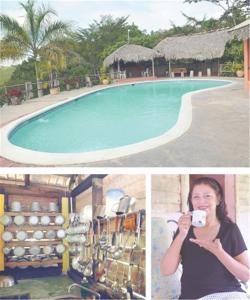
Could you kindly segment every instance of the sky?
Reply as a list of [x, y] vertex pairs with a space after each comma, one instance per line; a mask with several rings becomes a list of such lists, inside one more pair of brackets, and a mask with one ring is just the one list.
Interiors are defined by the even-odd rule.
[[[130, 24], [134, 22], [141, 30], [154, 31], [161, 29], [170, 29], [172, 20], [177, 25], [184, 25], [186, 20], [182, 13], [201, 19], [205, 16], [208, 18], [211, 17], [219, 17], [222, 13], [222, 9], [205, 1], [201, 3], [191, 4], [183, 3], [183, 0], [125, 0], [105, 0], [99, 1], [93, 0], [89, 1], [81, 0], [37, 0], [38, 3], [43, 3], [47, 4], [56, 10], [59, 18], [64, 21], [69, 21], [77, 27], [81, 27], [86, 28], [95, 20], [99, 21], [101, 15], [111, 14], [114, 17], [129, 16], [128, 21]], [[17, 19], [22, 23], [22, 12], [18, 0], [1, 0], [1, 13], [6, 14]]]
[[[59, 19], [68, 22], [76, 28], [87, 28], [95, 20], [100, 21], [100, 17], [103, 15], [111, 15], [116, 18], [123, 16], [129, 16], [128, 21], [129, 24], [135, 23], [141, 30], [145, 30], [149, 33], [152, 31], [163, 30], [171, 28], [171, 22], [178, 26], [182, 26], [186, 23], [186, 19], [182, 14], [182, 12], [189, 16], [199, 19], [203, 19], [204, 16], [208, 18], [212, 17], [217, 18], [223, 13], [222, 9], [212, 4], [205, 1], [201, 3], [196, 3], [192, 4], [184, 3], [184, 0], [100, 0], [36, 0], [37, 4], [45, 3], [43, 4], [48, 5], [56, 11]], [[19, 4], [20, 0], [0, 0], [0, 12], [16, 19], [22, 24], [24, 20], [24, 13]], [[11, 61], [0, 62], [0, 66], [13, 64], [12, 60]], [[18, 60], [15, 64], [21, 63]]]

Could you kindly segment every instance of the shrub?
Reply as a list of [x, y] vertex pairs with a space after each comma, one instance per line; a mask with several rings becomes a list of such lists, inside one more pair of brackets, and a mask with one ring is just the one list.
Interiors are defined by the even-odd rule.
[[13, 89], [9, 89], [7, 92], [7, 96], [10, 97], [21, 97], [22, 95], [22, 91], [20, 89], [14, 88]]

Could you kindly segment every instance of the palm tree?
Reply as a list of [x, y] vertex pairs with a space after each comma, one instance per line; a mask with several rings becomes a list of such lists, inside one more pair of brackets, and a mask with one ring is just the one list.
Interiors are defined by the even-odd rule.
[[11, 59], [15, 60], [30, 57], [34, 60], [35, 64], [37, 87], [39, 83], [39, 73], [37, 69], [37, 61], [42, 59], [51, 57], [51, 54], [61, 56], [63, 51], [57, 47], [58, 42], [69, 34], [70, 27], [68, 24], [60, 21], [51, 21], [50, 16], [56, 16], [56, 12], [52, 9], [43, 5], [37, 8], [35, 6], [35, 0], [28, 0], [25, 2], [21, 2], [20, 5], [25, 11], [25, 21], [23, 25], [21, 25], [14, 19], [6, 15], [0, 14], [0, 23], [2, 31], [4, 35], [1, 41], [1, 45], [0, 57], [2, 60], [7, 59]]

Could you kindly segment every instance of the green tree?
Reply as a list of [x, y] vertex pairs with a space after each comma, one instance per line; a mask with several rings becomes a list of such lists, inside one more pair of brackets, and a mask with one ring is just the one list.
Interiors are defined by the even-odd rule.
[[183, 2], [190, 3], [196, 3], [203, 2], [205, 1], [213, 4], [216, 5], [221, 8], [224, 12], [220, 19], [222, 20], [226, 20], [228, 24], [228, 26], [232, 26], [237, 24], [241, 22], [245, 19], [247, 14], [249, 10], [249, 1], [247, 0], [186, 0]]
[[39, 81], [37, 66], [37, 61], [42, 58], [46, 57], [49, 58], [62, 55], [61, 49], [57, 47], [56, 43], [66, 36], [69, 32], [70, 26], [64, 22], [58, 21], [52, 21], [50, 17], [57, 14], [52, 8], [47, 8], [43, 5], [37, 8], [35, 6], [35, 0], [27, 0], [29, 1], [19, 3], [25, 11], [25, 20], [24, 25], [20, 25], [16, 20], [6, 15], [0, 14], [0, 24], [3, 31], [3, 37], [1, 41], [1, 52], [0, 57], [2, 60], [7, 59], [23, 59], [30, 57], [34, 63], [37, 82]]

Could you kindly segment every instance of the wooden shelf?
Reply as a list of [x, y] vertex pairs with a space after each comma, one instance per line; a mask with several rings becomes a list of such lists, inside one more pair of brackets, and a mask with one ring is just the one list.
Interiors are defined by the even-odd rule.
[[21, 216], [27, 217], [35, 215], [36, 216], [42, 216], [46, 215], [50, 217], [55, 217], [59, 215], [62, 215], [62, 213], [50, 212], [22, 212], [24, 211], [18, 212], [12, 212], [8, 211], [10, 212], [4, 212], [5, 215], [12, 216], [23, 215]]
[[28, 261], [10, 262], [6, 262], [5, 265], [7, 267], [11, 267], [11, 268], [23, 266], [40, 266], [49, 265], [60, 264], [62, 263], [62, 259], [49, 259], [51, 260], [37, 261]]
[[58, 240], [49, 240], [43, 241], [43, 240], [25, 241], [17, 241], [5, 242], [6, 246], [8, 247], [8, 246], [12, 247], [19, 246], [26, 247], [30, 247], [34, 245], [43, 246], [52, 245], [56, 245], [64, 242], [62, 241], [64, 240], [60, 240], [56, 239]]
[[16, 225], [12, 224], [8, 226], [6, 226], [7, 231], [13, 232], [22, 231], [35, 231], [39, 230], [43, 231], [54, 230], [64, 229], [62, 225], [46, 225], [48, 226], [40, 225]]

